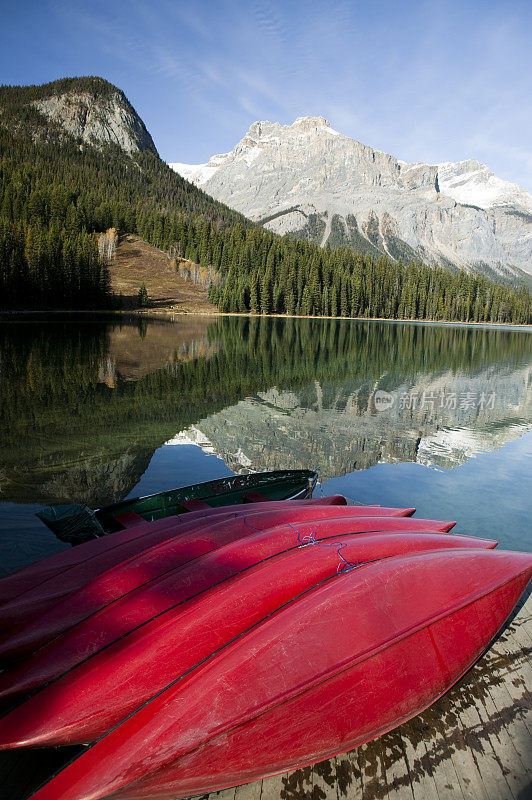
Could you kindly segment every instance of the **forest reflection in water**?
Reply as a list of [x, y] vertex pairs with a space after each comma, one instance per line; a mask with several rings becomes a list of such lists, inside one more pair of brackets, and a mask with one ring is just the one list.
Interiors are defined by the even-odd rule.
[[[532, 428], [532, 336], [526, 331], [450, 326], [304, 319], [184, 317], [174, 321], [151, 320], [1, 322], [0, 326], [1, 379], [0, 384], [0, 498], [14, 530], [20, 517], [28, 527], [29, 504], [76, 500], [95, 506], [135, 493], [157, 490], [238, 471], [320, 466], [325, 492], [340, 485], [370, 494], [373, 486], [379, 487], [379, 498], [367, 501], [386, 503], [387, 484], [368, 476], [384, 464], [423, 467], [424, 483], [438, 480], [435, 470], [461, 466], [477, 453], [489, 453], [517, 441]], [[523, 502], [530, 471], [522, 477]]]

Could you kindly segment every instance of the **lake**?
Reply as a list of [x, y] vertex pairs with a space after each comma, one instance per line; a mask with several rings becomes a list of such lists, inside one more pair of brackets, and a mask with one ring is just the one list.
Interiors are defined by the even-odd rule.
[[95, 507], [108, 502], [245, 471], [290, 468], [320, 468], [319, 494], [341, 493], [358, 502], [417, 507], [417, 515], [458, 521], [456, 532], [496, 538], [503, 547], [531, 551], [532, 435], [532, 334], [525, 330], [341, 320], [184, 316], [173, 320], [144, 318], [6, 320], [0, 323], [0, 574], [4, 574], [64, 547], [34, 515], [45, 504], [74, 501]]

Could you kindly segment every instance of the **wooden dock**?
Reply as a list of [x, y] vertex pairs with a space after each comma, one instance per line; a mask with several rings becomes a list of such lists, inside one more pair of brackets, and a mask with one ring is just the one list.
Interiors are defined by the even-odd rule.
[[[529, 593], [488, 652], [462, 680], [430, 709], [388, 734], [351, 752], [310, 767], [235, 788], [204, 795], [201, 800], [392, 800], [526, 800], [532, 797], [532, 599]], [[0, 753], [0, 800], [23, 800], [60, 764], [60, 751], [41, 750], [14, 754]]]

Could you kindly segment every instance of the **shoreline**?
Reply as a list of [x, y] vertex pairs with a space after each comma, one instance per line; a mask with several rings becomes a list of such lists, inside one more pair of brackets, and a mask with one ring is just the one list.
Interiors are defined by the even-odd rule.
[[143, 309], [57, 309], [35, 310], [0, 310], [0, 322], [26, 318], [34, 316], [40, 319], [48, 317], [52, 319], [59, 317], [92, 317], [97, 316], [120, 317], [128, 316], [162, 318], [174, 321], [174, 317], [198, 316], [203, 317], [236, 317], [264, 319], [268, 318], [281, 319], [299, 319], [371, 322], [380, 322], [394, 324], [413, 324], [443, 326], [466, 326], [491, 329], [510, 329], [526, 331], [532, 330], [532, 323], [512, 323], [438, 320], [411, 318], [394, 319], [379, 317], [326, 316], [275, 314], [260, 314], [248, 312], [195, 311], [177, 310], [164, 308], [160, 309]]

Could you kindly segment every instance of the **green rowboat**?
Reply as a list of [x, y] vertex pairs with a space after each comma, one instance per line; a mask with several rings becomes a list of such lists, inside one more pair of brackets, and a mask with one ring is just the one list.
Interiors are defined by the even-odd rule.
[[311, 497], [318, 478], [317, 472], [309, 470], [290, 470], [246, 474], [233, 476], [161, 492], [147, 496], [128, 499], [102, 507], [93, 511], [81, 504], [56, 505], [45, 508], [36, 514], [55, 534], [60, 540], [74, 545], [139, 524], [193, 511], [238, 504], [293, 499], [303, 499]]
[[257, 501], [274, 501], [292, 499], [303, 499], [311, 496], [317, 481], [317, 472], [309, 470], [288, 470], [245, 474], [233, 476], [166, 491], [151, 495], [129, 499], [105, 506], [95, 511], [96, 517], [106, 532], [116, 531], [127, 525], [127, 515], [138, 515], [148, 522], [202, 508], [224, 506]]

